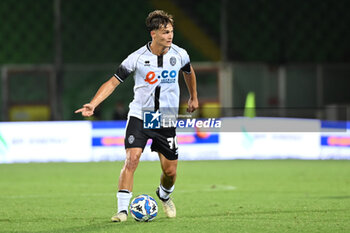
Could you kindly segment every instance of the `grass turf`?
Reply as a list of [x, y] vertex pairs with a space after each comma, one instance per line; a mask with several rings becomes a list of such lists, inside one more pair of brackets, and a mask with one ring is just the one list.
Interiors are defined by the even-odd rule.
[[[350, 161], [322, 161], [276, 160], [257, 161], [245, 160], [235, 160], [231, 161], [179, 161], [178, 178], [173, 196], [177, 207], [177, 219], [166, 219], [160, 205], [159, 215], [152, 223], [138, 223], [130, 217], [126, 223], [112, 223], [109, 218], [116, 212], [116, 201], [117, 179], [123, 162], [77, 163], [64, 163], [4, 164], [0, 165], [0, 232], [146, 232], [316, 232], [350, 232]], [[141, 162], [135, 174], [134, 195], [145, 193], [156, 197], [154, 192], [159, 182], [160, 168], [159, 162]]]

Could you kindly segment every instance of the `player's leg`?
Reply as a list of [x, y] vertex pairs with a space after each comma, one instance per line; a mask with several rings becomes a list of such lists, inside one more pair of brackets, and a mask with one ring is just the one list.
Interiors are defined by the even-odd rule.
[[128, 190], [132, 193], [133, 185], [133, 180], [134, 174], [139, 162], [142, 152], [142, 148], [130, 148], [126, 149], [126, 157], [123, 168], [121, 170], [119, 178], [118, 189], [121, 190]]
[[174, 203], [170, 197], [171, 193], [174, 191], [176, 178], [177, 164], [177, 159], [175, 160], [170, 160], [163, 155], [162, 153], [158, 153], [160, 160], [161, 164], [162, 172], [160, 180], [160, 184], [156, 191], [156, 193], [161, 202], [164, 211], [167, 217], [172, 218], [176, 217], [176, 208]]
[[158, 153], [161, 165], [162, 171], [160, 181], [160, 187], [159, 185], [160, 191], [160, 197], [163, 199], [168, 199], [170, 194], [173, 192], [176, 179], [176, 175], [177, 167], [178, 160], [170, 160], [165, 157], [162, 153]]
[[160, 180], [160, 184], [156, 191], [157, 195], [161, 201], [164, 211], [167, 216], [171, 218], [176, 216], [176, 209], [170, 195], [174, 190], [176, 178], [177, 165], [178, 153], [176, 134], [175, 128], [164, 128], [162, 129], [153, 131], [154, 135], [152, 135], [153, 142], [151, 147], [152, 151], [157, 151], [159, 156], [162, 172]]
[[143, 127], [142, 121], [134, 117], [130, 117], [126, 131], [125, 142], [126, 153], [126, 157], [123, 168], [120, 173], [119, 180], [117, 196], [118, 202], [118, 211], [116, 215], [112, 217], [112, 221], [118, 222], [127, 221], [128, 208], [132, 194], [134, 174], [139, 162], [143, 149], [147, 142], [148, 138], [142, 133]]
[[132, 197], [133, 182], [134, 174], [139, 162], [142, 152], [142, 148], [127, 148], [126, 151], [126, 157], [123, 168], [121, 170], [119, 178], [118, 190], [117, 194], [118, 204], [118, 211], [116, 215], [112, 217], [112, 221], [119, 222], [126, 221], [127, 219], [128, 209], [131, 197]]

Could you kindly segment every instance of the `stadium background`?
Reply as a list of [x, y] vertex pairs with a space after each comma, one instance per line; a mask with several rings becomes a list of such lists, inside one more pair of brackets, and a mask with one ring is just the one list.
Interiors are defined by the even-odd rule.
[[[350, 101], [349, 86], [350, 36], [348, 28], [350, 17], [348, 13], [349, 2], [345, 0], [337, 1], [305, 1], [299, 0], [284, 2], [272, 0], [244, 1], [177, 1], [105, 0], [98, 2], [91, 0], [79, 1], [49, 0], [21, 1], [3, 0], [0, 6], [1, 25], [0, 62], [3, 77], [7, 72], [11, 77], [2, 92], [2, 120], [11, 118], [8, 113], [13, 105], [48, 104], [50, 97], [54, 102], [49, 112], [40, 117], [58, 120], [82, 119], [71, 111], [88, 100], [96, 90], [97, 86], [113, 74], [120, 62], [130, 53], [146, 43], [150, 38], [144, 26], [144, 19], [151, 10], [160, 8], [173, 12], [176, 22], [174, 43], [178, 44], [187, 49], [195, 66], [199, 73], [199, 94], [202, 103], [209, 102], [218, 102], [223, 107], [243, 108], [247, 93], [252, 90], [255, 94], [257, 108], [318, 108], [324, 110], [345, 107]], [[112, 120], [116, 102], [121, 103], [125, 109], [132, 97], [132, 81], [129, 80], [109, 99], [99, 109], [98, 119]], [[47, 93], [48, 77], [47, 72], [36, 74], [26, 72], [27, 78], [18, 77], [18, 66], [49, 65], [49, 73], [54, 75], [54, 97]], [[218, 83], [218, 70], [226, 72], [224, 80], [231, 79], [231, 83], [223, 82], [233, 88], [227, 93]], [[303, 114], [309, 117], [329, 118], [325, 112]], [[11, 115], [13, 120], [23, 120], [23, 114], [16, 114], [16, 107]], [[345, 120], [343, 115], [333, 114], [333, 118], [341, 118]], [[184, 88], [182, 100], [186, 100], [186, 92]], [[6, 88], [10, 92], [4, 97]]]
[[[350, 0], [314, 0], [223, 0], [219, 1], [145, 0], [0, 0], [0, 110], [0, 232], [241, 232], [349, 232], [350, 182], [349, 86], [350, 82]], [[176, 189], [174, 196], [179, 216], [172, 220], [167, 219], [161, 209], [155, 221], [148, 224], [135, 223], [130, 217], [125, 224], [114, 224], [108, 221], [116, 210], [115, 194], [118, 174], [123, 165], [125, 155], [123, 141], [125, 111], [132, 97], [133, 79], [129, 79], [99, 107], [94, 118], [84, 119], [73, 112], [91, 98], [101, 84], [113, 75], [121, 61], [131, 52], [142, 46], [150, 39], [144, 25], [144, 19], [153, 9], [164, 9], [175, 16], [175, 43], [187, 50], [197, 74], [200, 106], [197, 117], [221, 117], [239, 127], [231, 132], [200, 132], [193, 129], [178, 133], [180, 156]], [[146, 148], [141, 160], [135, 176], [134, 195], [145, 193], [155, 196], [154, 190], [159, 181], [159, 163], [155, 154]], [[266, 128], [261, 132], [248, 131], [250, 126], [242, 121], [262, 124]], [[185, 84], [180, 81], [182, 105], [187, 99]]]
[[[173, 14], [176, 21], [174, 43], [187, 49], [198, 77], [198, 93], [201, 107], [194, 117], [233, 117], [246, 116], [314, 119], [321, 128], [314, 130], [343, 131], [319, 135], [313, 154], [320, 154], [319, 158], [350, 158], [350, 140], [347, 134], [350, 96], [348, 89], [350, 82], [350, 58], [349, 31], [350, 17], [347, 10], [349, 2], [344, 0], [335, 2], [329, 0], [321, 2], [297, 0], [283, 3], [274, 0], [242, 1], [177, 1], [105, 0], [98, 2], [92, 0], [78, 1], [51, 0], [22, 1], [3, 0], [0, 4], [0, 15], [3, 22], [0, 26], [1, 40], [0, 46], [1, 82], [1, 121], [67, 121], [84, 119], [73, 111], [91, 98], [101, 84], [113, 75], [120, 62], [129, 54], [150, 40], [144, 25], [145, 18], [152, 9], [163, 9]], [[132, 94], [133, 79], [129, 78], [116, 92], [96, 109], [95, 116], [89, 119], [91, 131], [90, 147], [101, 147], [122, 148], [122, 133], [113, 134], [111, 124], [96, 127], [98, 121], [124, 120]], [[3, 131], [7, 126], [3, 123], [1, 150], [3, 155], [11, 143], [17, 147], [28, 141], [28, 146], [32, 146], [30, 136], [32, 129], [22, 133], [22, 139]], [[211, 155], [194, 156], [198, 159], [220, 158], [220, 154], [214, 144], [222, 144], [223, 138], [214, 135], [215, 140], [207, 135]], [[242, 134], [238, 144], [251, 154], [255, 153], [251, 148], [259, 135]], [[288, 154], [280, 147], [281, 158], [303, 158], [302, 145], [315, 144], [300, 138], [298, 155]], [[178, 139], [183, 143], [204, 146], [205, 142], [197, 134], [190, 139], [186, 136]], [[186, 104], [188, 96], [184, 82], [180, 77], [182, 107]], [[62, 141], [45, 134], [34, 142]], [[123, 159], [122, 152], [115, 152], [108, 155], [108, 160]], [[234, 151], [239, 155], [227, 158], [256, 158], [243, 156], [241, 151]], [[281, 141], [270, 140], [271, 145], [285, 143]], [[45, 143], [37, 146], [50, 146]], [[119, 132], [120, 123], [115, 132]], [[267, 123], [273, 128], [274, 123]], [[294, 124], [287, 121], [285, 125]], [[10, 126], [7, 131], [13, 132]], [[271, 153], [269, 148], [265, 153]]]

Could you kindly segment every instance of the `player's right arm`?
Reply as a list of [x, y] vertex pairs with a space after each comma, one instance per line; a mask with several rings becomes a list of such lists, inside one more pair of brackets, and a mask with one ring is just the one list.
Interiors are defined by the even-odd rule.
[[135, 70], [137, 57], [138, 57], [137, 53], [133, 52], [135, 53], [130, 54], [121, 64], [118, 68], [116, 72], [113, 77], [112, 77], [100, 87], [90, 103], [83, 105], [83, 107], [75, 111], [75, 113], [82, 113], [82, 116], [87, 117], [92, 116], [94, 113], [95, 108], [109, 96], [115, 89], [120, 83], [124, 82], [125, 79]]
[[103, 84], [101, 86], [93, 98], [90, 102], [91, 103], [84, 104], [83, 107], [75, 111], [75, 113], [80, 113], [85, 117], [89, 117], [93, 115], [94, 113], [95, 108], [109, 96], [110, 96], [115, 89], [120, 83], [120, 81], [114, 76], [107, 81]]

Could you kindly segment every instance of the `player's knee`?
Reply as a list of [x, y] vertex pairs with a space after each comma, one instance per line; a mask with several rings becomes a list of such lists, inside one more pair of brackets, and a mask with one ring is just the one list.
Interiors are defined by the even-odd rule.
[[164, 174], [169, 177], [175, 177], [176, 175], [176, 167], [169, 167], [165, 169], [164, 170]]
[[129, 159], [125, 162], [125, 169], [132, 171], [135, 171], [137, 167], [138, 163], [138, 161]]
[[138, 165], [139, 161], [139, 157], [140, 157], [138, 153], [129, 153], [124, 165], [126, 169], [133, 171], [135, 171]]

